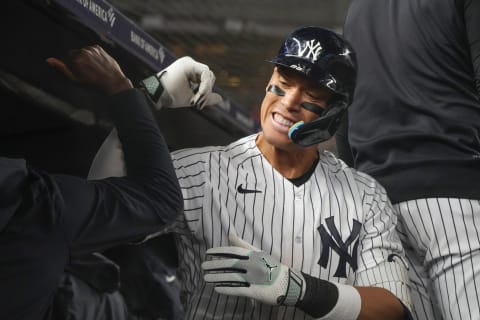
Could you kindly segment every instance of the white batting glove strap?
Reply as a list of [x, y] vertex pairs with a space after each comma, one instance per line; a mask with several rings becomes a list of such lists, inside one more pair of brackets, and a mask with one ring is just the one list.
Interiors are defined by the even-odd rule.
[[332, 282], [338, 289], [338, 298], [337, 302], [332, 310], [324, 316], [318, 319], [323, 320], [334, 320], [338, 319], [349, 320], [357, 320], [361, 310], [361, 297], [359, 293], [355, 287]]
[[[155, 101], [157, 108], [166, 107], [170, 108], [187, 107], [193, 106], [199, 109], [203, 109], [207, 105], [212, 105], [219, 104], [222, 100], [220, 95], [212, 92], [215, 81], [215, 76], [206, 64], [199, 63], [190, 57], [186, 56], [176, 60], [172, 64], [155, 75], [142, 80], [142, 84], [150, 95]], [[197, 87], [198, 89], [195, 93], [193, 87]]]
[[230, 295], [249, 297], [264, 303], [272, 305], [295, 305], [304, 293], [304, 280], [302, 275], [293, 271], [264, 252], [237, 247], [218, 247], [207, 250], [207, 255], [214, 259], [203, 263], [202, 267], [205, 272], [204, 280], [215, 285], [215, 289], [218, 293]]

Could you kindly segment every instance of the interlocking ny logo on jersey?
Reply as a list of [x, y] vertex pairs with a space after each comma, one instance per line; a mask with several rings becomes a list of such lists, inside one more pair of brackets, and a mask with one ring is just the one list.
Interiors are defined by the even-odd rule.
[[303, 41], [303, 45], [302, 47], [302, 42], [295, 38], [292, 39], [297, 43], [298, 47], [298, 52], [295, 54], [286, 54], [286, 56], [295, 56], [301, 58], [310, 60], [313, 62], [315, 62], [323, 49], [321, 45], [318, 41], [314, 39], [307, 41]]
[[[318, 228], [321, 237], [322, 245], [322, 252], [318, 264], [324, 268], [327, 267], [330, 255], [330, 250], [334, 251], [338, 254], [340, 259], [334, 276], [345, 278], [347, 277], [346, 270], [346, 263], [348, 263], [355, 272], [358, 268], [357, 259], [357, 254], [359, 242], [359, 235], [361, 228], [361, 223], [353, 218], [353, 222], [352, 233], [344, 243], [341, 236], [334, 223], [334, 217], [330, 217], [324, 220], [330, 233], [329, 234], [323, 225]], [[349, 248], [354, 241], [353, 247], [351, 251], [351, 256], [349, 253]]]

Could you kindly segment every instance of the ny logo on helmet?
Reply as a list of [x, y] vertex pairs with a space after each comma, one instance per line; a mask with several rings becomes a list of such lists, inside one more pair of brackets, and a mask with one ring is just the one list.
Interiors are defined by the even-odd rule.
[[[354, 219], [351, 233], [345, 242], [342, 240], [341, 235], [335, 226], [333, 217], [330, 217], [324, 220], [330, 233], [330, 234], [322, 224], [318, 229], [320, 233], [322, 244], [322, 252], [318, 264], [324, 268], [327, 268], [330, 255], [330, 250], [335, 251], [339, 257], [338, 265], [334, 276], [345, 278], [347, 277], [346, 268], [346, 263], [350, 264], [351, 268], [356, 271], [358, 267], [357, 260], [357, 254], [359, 242], [359, 239], [358, 239], [362, 224], [358, 221]], [[353, 244], [350, 255], [349, 251], [349, 247]]]
[[301, 41], [294, 37], [293, 40], [297, 43], [298, 47], [298, 51], [296, 55], [292, 54], [286, 54], [289, 56], [295, 56], [301, 58], [308, 59], [314, 62], [318, 59], [318, 57], [323, 49], [321, 45], [318, 41], [314, 39], [307, 41]]

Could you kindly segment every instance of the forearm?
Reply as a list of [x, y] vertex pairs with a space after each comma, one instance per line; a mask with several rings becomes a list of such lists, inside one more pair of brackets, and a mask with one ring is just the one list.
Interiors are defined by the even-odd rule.
[[128, 175], [124, 178], [137, 184], [139, 188], [145, 192], [160, 205], [164, 215], [176, 216], [183, 204], [182, 197], [168, 148], [151, 112], [148, 99], [142, 91], [131, 89], [111, 97], [109, 107], [112, 118], [118, 131], [118, 135], [123, 145], [125, 165]]
[[[125, 164], [128, 169], [129, 175], [139, 178], [143, 176], [149, 176], [151, 171], [163, 169], [160, 163], [170, 163], [169, 152], [163, 138], [150, 110], [147, 99], [140, 90], [133, 89], [120, 92], [120, 93], [110, 97], [109, 104], [109, 110], [113, 121], [117, 129], [119, 137], [121, 141], [125, 155]], [[166, 169], [171, 169], [168, 165]]]
[[405, 319], [404, 308], [399, 299], [389, 291], [383, 288], [375, 287], [356, 287], [361, 297], [362, 305], [358, 320], [379, 319]]
[[306, 286], [306, 291], [302, 300], [298, 302], [296, 306], [303, 311], [315, 318], [334, 320], [334, 319], [358, 319], [362, 320], [375, 319], [404, 319], [404, 308], [398, 299], [390, 292], [384, 288], [372, 287], [355, 287], [344, 285], [337, 285], [328, 281], [320, 279], [304, 274]]

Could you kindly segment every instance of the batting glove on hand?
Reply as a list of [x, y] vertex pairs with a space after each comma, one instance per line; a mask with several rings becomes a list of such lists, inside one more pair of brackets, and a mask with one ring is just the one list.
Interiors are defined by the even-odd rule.
[[270, 305], [295, 305], [303, 296], [305, 292], [304, 279], [301, 273], [294, 271], [266, 253], [237, 238], [233, 241], [236, 246], [222, 247], [218, 247], [207, 250], [207, 256], [213, 259], [203, 263], [202, 268], [205, 272], [204, 280], [208, 283], [214, 284], [216, 292], [223, 294], [248, 297]]
[[200, 110], [207, 105], [213, 105], [218, 104], [223, 101], [220, 95], [212, 92], [215, 80], [214, 74], [207, 65], [200, 63], [190, 57], [186, 56], [176, 60], [169, 66], [158, 73], [147, 78], [141, 81], [141, 85], [145, 88], [156, 104], [158, 109], [164, 107], [173, 108], [193, 106]]

